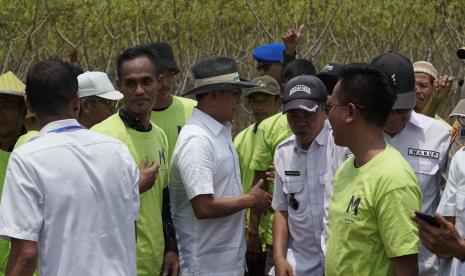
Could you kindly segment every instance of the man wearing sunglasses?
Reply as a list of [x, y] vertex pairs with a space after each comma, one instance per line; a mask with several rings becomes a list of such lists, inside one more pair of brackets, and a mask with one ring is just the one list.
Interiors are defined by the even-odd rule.
[[335, 146], [329, 123], [326, 119], [324, 108], [327, 97], [326, 88], [322, 81], [314, 76], [302, 75], [289, 80], [284, 89], [284, 104], [283, 111], [287, 116], [287, 120], [294, 135], [280, 144], [275, 152], [274, 163], [276, 168], [275, 179], [275, 186], [272, 204], [275, 213], [273, 221], [273, 253], [276, 275], [324, 275], [324, 263], [323, 254], [320, 244], [320, 238], [323, 228], [324, 202], [323, 196], [326, 184], [332, 178], [331, 167], [332, 162], [341, 164], [345, 158], [343, 148]]
[[101, 122], [115, 113], [118, 109], [119, 102], [124, 96], [114, 88], [106, 73], [102, 72], [88, 72], [78, 75], [78, 79], [81, 105], [80, 104], [79, 122], [87, 128], [90, 128], [96, 124]]
[[[409, 163], [416, 175], [423, 197], [422, 212], [433, 216], [440, 200], [440, 188], [442, 179], [441, 175], [446, 163], [450, 141], [450, 132], [447, 126], [432, 118], [417, 113], [413, 110], [416, 104], [415, 81], [414, 68], [409, 59], [395, 52], [388, 52], [378, 56], [371, 63], [378, 66], [389, 75], [397, 95], [397, 99], [392, 108], [384, 128], [384, 137], [387, 142], [399, 151]], [[438, 258], [422, 246], [419, 253], [419, 275], [437, 275]]]

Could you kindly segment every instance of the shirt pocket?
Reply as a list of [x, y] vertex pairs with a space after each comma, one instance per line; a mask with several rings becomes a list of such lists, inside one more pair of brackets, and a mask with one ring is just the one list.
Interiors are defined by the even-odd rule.
[[298, 214], [303, 213], [306, 209], [308, 205], [307, 193], [307, 189], [305, 188], [304, 177], [286, 177], [283, 182], [283, 192], [287, 195], [288, 205], [288, 212]]
[[409, 162], [415, 173], [417, 177], [417, 180], [421, 186], [422, 192], [426, 187], [422, 187], [425, 183], [428, 183], [431, 179], [435, 177], [439, 170], [439, 160], [426, 158], [417, 158], [409, 160]]

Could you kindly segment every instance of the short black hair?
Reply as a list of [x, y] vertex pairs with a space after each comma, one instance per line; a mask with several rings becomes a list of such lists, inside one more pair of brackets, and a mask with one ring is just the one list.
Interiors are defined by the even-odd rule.
[[85, 73], [84, 72], [83, 70], [80, 66], [72, 64], [71, 65], [76, 76], [76, 78], [81, 74]]
[[160, 74], [160, 70], [156, 62], [157, 57], [157, 53], [152, 49], [148, 47], [139, 45], [131, 48], [127, 49], [117, 57], [117, 74], [119, 79], [121, 79], [122, 64], [127, 61], [132, 60], [141, 56], [145, 56], [148, 57], [152, 64], [154, 69], [154, 73], [156, 77]]
[[72, 65], [63, 61], [55, 59], [48, 59], [35, 64], [28, 72], [26, 79], [26, 92], [27, 98], [34, 112], [40, 115], [61, 115], [61, 112], [64, 111], [76, 95], [78, 91], [78, 83], [75, 70]]
[[286, 82], [291, 79], [297, 76], [302, 75], [316, 75], [316, 70], [312, 62], [306, 59], [296, 59], [289, 63], [285, 68], [283, 72], [283, 81]]
[[393, 105], [397, 98], [388, 75], [384, 71], [377, 67], [369, 64], [361, 63], [353, 63], [345, 66], [341, 74], [339, 84], [340, 92], [338, 100], [342, 103], [353, 103], [362, 106], [360, 109], [362, 115], [367, 121], [383, 128], [385, 124]]

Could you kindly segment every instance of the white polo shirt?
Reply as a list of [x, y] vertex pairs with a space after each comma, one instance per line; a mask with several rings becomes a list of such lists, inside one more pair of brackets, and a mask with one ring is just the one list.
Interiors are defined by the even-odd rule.
[[[276, 168], [275, 185], [272, 206], [275, 211], [288, 211], [288, 220], [289, 234], [287, 260], [291, 265], [295, 275], [324, 275], [324, 257], [321, 246], [321, 237], [323, 229], [324, 203], [324, 196], [325, 186], [332, 182], [333, 175], [331, 162], [342, 164], [345, 158], [344, 149], [335, 145], [331, 129], [327, 120], [323, 128], [312, 143], [308, 150], [302, 149], [298, 144], [294, 135], [280, 144], [275, 152], [274, 163]], [[292, 201], [299, 203], [297, 207]]]
[[0, 235], [5, 238], [13, 238], [38, 242], [40, 271], [41, 275], [136, 275], [135, 234], [134, 222], [137, 218], [139, 210], [138, 169], [126, 146], [116, 140], [80, 127], [77, 121], [72, 119], [50, 122], [40, 132], [38, 137], [12, 152], [8, 166], [0, 209]]
[[241, 211], [223, 218], [198, 220], [194, 214], [190, 200], [198, 195], [211, 194], [217, 197], [237, 197], [242, 195], [242, 190], [238, 157], [231, 136], [231, 123], [221, 124], [210, 116], [194, 107], [193, 114], [181, 130], [174, 151], [169, 183], [171, 211], [178, 240], [180, 267], [182, 275], [225, 275], [229, 276], [242, 275], [245, 269], [245, 255], [246, 247], [244, 235], [245, 212]]
[[[386, 133], [384, 135], [386, 142], [398, 150], [408, 162], [413, 169], [419, 183], [423, 198], [422, 207], [422, 212], [433, 215], [439, 203], [440, 197], [441, 174], [446, 162], [447, 158], [450, 141], [450, 131], [446, 125], [434, 119], [412, 111], [411, 118], [404, 128], [398, 134], [393, 137]], [[421, 245], [419, 256], [419, 267], [420, 275], [435, 275], [437, 268], [437, 257]]]
[[[437, 212], [441, 213], [444, 216], [455, 216], [455, 226], [462, 237], [465, 238], [465, 148], [460, 150], [458, 150], [452, 159], [449, 170], [449, 175]], [[458, 259], [454, 258], [453, 259], [450, 267], [446, 268], [446, 271], [450, 269], [450, 273], [440, 275], [465, 275], [465, 266]]]

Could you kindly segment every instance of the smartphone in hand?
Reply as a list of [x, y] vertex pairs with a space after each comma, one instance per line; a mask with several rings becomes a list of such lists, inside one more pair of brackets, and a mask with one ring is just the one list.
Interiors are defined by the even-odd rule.
[[415, 212], [416, 217], [417, 217], [431, 225], [436, 227], [440, 227], [440, 225], [433, 216], [429, 215], [419, 212]]

